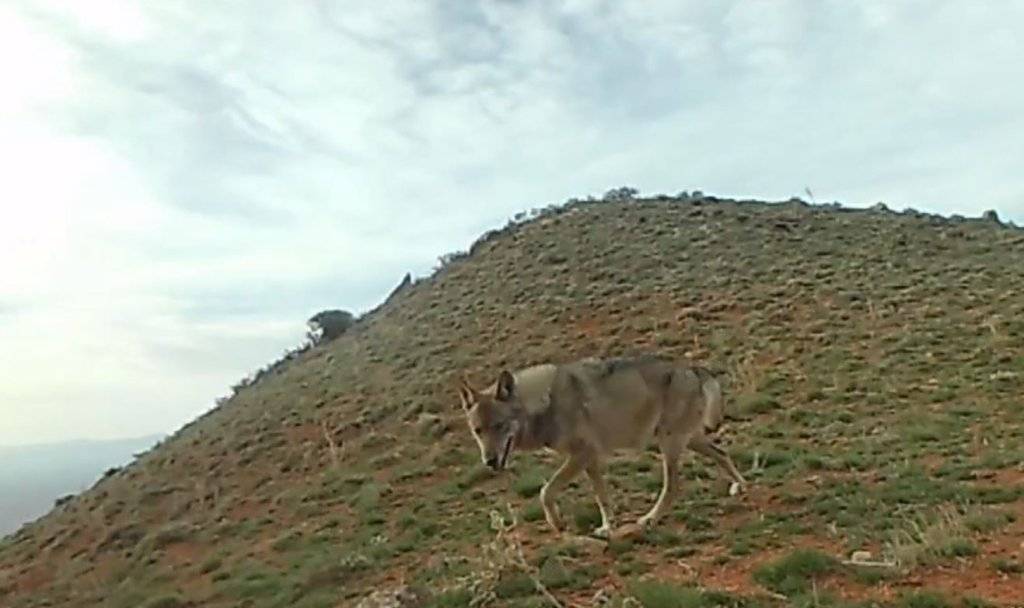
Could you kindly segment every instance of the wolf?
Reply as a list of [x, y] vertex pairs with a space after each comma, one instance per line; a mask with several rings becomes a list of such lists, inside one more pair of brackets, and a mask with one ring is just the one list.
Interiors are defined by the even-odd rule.
[[678, 462], [684, 447], [712, 459], [731, 479], [729, 494], [734, 496], [746, 482], [727, 453], [713, 442], [712, 436], [724, 420], [724, 403], [721, 386], [711, 369], [681, 364], [665, 356], [656, 354], [606, 359], [590, 357], [565, 363], [545, 363], [517, 370], [502, 369], [495, 382], [480, 390], [473, 387], [464, 373], [458, 382], [459, 399], [471, 432], [478, 445], [483, 463], [496, 472], [506, 468], [514, 451], [548, 449], [566, 456], [564, 461], [542, 487], [539, 497], [547, 523], [557, 532], [564, 529], [555, 496], [582, 471], [589, 477], [601, 517], [601, 525], [591, 533], [599, 538], [610, 538], [613, 532], [613, 515], [604, 478], [606, 458], [618, 450], [642, 450], [655, 440], [662, 456], [662, 488], [652, 508], [635, 523], [642, 529], [656, 523], [669, 509], [679, 489]]

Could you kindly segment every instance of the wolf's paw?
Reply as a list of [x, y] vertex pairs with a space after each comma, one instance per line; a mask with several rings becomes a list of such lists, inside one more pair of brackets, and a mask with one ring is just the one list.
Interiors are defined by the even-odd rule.
[[728, 492], [729, 496], [735, 496], [739, 494], [743, 491], [743, 486], [741, 483], [735, 481], [729, 484]]
[[614, 533], [615, 538], [628, 539], [638, 538], [643, 535], [644, 528], [637, 523], [630, 523], [620, 526]]
[[656, 518], [649, 514], [643, 516], [637, 520], [636, 524], [641, 530], [646, 529], [651, 527], [655, 524]]
[[607, 540], [611, 538], [612, 534], [612, 529], [610, 525], [605, 524], [595, 529], [591, 532], [591, 536], [601, 539]]
[[555, 532], [561, 532], [564, 528], [564, 523], [557, 508], [551, 510], [545, 511], [545, 519], [550, 528]]

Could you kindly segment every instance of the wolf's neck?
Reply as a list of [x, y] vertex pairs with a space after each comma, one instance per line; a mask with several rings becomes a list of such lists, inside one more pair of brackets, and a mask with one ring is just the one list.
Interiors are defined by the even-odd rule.
[[519, 430], [516, 437], [517, 446], [529, 450], [551, 445], [557, 437], [557, 418], [551, 403], [552, 389], [558, 367], [552, 363], [535, 365], [515, 372], [517, 390], [519, 393], [521, 406], [516, 415], [519, 422]]
[[520, 412], [520, 428], [516, 443], [522, 449], [531, 450], [543, 447], [553, 447], [558, 437], [557, 420], [554, 409], [549, 402], [541, 406]]

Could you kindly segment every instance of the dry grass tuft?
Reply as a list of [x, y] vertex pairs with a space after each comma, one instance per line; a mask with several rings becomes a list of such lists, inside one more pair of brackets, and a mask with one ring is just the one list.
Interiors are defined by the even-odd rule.
[[490, 512], [490, 524], [495, 536], [482, 546], [481, 555], [478, 560], [478, 566], [474, 571], [457, 582], [457, 589], [468, 591], [470, 596], [469, 606], [474, 607], [490, 605], [498, 599], [496, 590], [502, 577], [511, 574], [519, 573], [528, 577], [537, 592], [551, 605], [557, 608], [563, 608], [563, 604], [552, 594], [542, 582], [538, 569], [526, 559], [522, 545], [518, 537], [517, 527], [519, 522], [516, 512], [509, 503], [507, 506], [508, 518], [495, 509]]
[[903, 527], [895, 532], [886, 546], [886, 551], [891, 561], [901, 570], [908, 571], [920, 566], [929, 565], [948, 558], [970, 556], [978, 552], [968, 533], [967, 521], [972, 515], [971, 511], [950, 505], [946, 505], [939, 508], [935, 514], [930, 516], [921, 514], [907, 519]]

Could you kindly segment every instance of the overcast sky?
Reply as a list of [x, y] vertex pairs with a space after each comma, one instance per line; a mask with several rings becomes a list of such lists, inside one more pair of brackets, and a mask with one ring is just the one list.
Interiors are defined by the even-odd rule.
[[649, 194], [699, 189], [718, 195], [784, 199], [810, 188], [817, 200], [976, 215], [989, 208], [1019, 223], [1024, 219], [1024, 60], [1024, 3], [1011, 1], [607, 1], [168, 2], [4, 0], [0, 13], [0, 247], [0, 445], [171, 432], [212, 405], [231, 383], [302, 341], [305, 318], [329, 306], [362, 311], [378, 303], [407, 271], [424, 276], [442, 253], [465, 248], [485, 229], [499, 227], [515, 212], [630, 184]]

